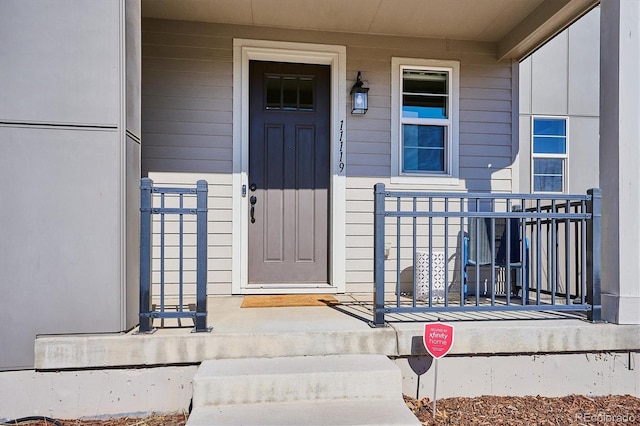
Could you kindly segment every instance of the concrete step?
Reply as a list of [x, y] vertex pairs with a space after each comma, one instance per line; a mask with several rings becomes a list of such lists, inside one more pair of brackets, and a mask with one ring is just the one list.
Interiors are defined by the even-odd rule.
[[267, 358], [217, 359], [202, 362], [194, 378], [193, 410], [187, 422], [187, 426], [198, 426], [222, 424], [231, 425], [421, 425], [402, 400], [401, 370], [385, 355], [326, 355]]
[[229, 405], [212, 406], [194, 409], [189, 417], [186, 426], [237, 425], [249, 426], [254, 425], [269, 426], [306, 425], [310, 426], [343, 425], [357, 425], [420, 426], [421, 424], [406, 406], [402, 398], [389, 399], [325, 400], [291, 402], [287, 403], [272, 403]]
[[202, 363], [193, 381], [194, 390], [193, 407], [197, 408], [212, 405], [247, 404], [302, 401], [345, 399], [384, 399], [401, 398], [402, 382], [401, 372], [393, 362], [383, 355], [330, 355], [322, 356], [228, 359], [209, 360]]

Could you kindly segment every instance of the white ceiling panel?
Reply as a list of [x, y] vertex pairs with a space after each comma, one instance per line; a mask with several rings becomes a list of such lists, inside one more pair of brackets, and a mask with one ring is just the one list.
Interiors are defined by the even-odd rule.
[[[142, 0], [142, 13], [143, 17], [281, 28], [401, 36], [492, 42], [506, 46], [504, 57], [521, 55], [543, 43], [594, 6], [599, 0]], [[526, 45], [520, 46], [520, 41]]]

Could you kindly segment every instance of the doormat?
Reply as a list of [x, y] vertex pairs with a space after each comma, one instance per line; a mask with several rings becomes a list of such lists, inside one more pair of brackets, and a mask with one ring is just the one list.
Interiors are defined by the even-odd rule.
[[283, 307], [323, 306], [339, 305], [339, 301], [332, 295], [328, 294], [292, 294], [290, 295], [253, 295], [245, 296], [241, 308]]

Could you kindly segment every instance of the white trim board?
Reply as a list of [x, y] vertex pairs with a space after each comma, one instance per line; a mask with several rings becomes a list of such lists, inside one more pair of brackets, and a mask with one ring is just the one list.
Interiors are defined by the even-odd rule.
[[[329, 288], [338, 293], [346, 292], [346, 266], [345, 262], [346, 248], [345, 234], [346, 222], [346, 166], [340, 171], [339, 162], [339, 153], [341, 132], [344, 141], [346, 121], [346, 46], [242, 39], [233, 39], [233, 175], [232, 179], [233, 197], [232, 278], [232, 294], [264, 293], [279, 290], [283, 292], [318, 292], [317, 288], [294, 287], [289, 286], [262, 288], [248, 285], [248, 203], [242, 195], [242, 186], [248, 184], [248, 149], [249, 135], [248, 82], [249, 61], [253, 60], [331, 65], [331, 159], [330, 163], [331, 209], [329, 220]], [[343, 155], [342, 161], [346, 163]]]

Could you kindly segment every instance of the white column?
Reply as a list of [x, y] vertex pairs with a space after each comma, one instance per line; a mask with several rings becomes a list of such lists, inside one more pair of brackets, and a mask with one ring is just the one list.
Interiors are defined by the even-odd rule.
[[602, 300], [604, 320], [622, 324], [640, 324], [640, 220], [638, 216], [640, 210], [640, 0], [602, 0], [601, 7], [600, 110], [600, 184], [603, 196], [602, 235]]

